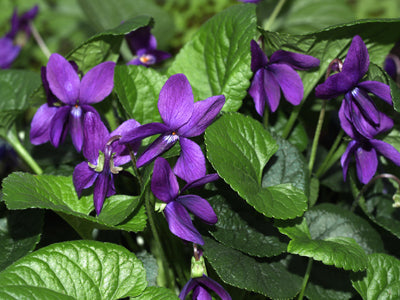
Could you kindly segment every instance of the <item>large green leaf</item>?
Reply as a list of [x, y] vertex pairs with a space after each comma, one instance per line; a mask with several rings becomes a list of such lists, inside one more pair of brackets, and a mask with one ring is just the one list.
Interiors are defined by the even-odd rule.
[[4, 199], [9, 209], [41, 208], [50, 209], [54, 211], [80, 218], [99, 224], [101, 228], [106, 227], [110, 229], [121, 229], [129, 231], [142, 231], [146, 225], [146, 218], [145, 211], [143, 206], [138, 206], [139, 202], [138, 197], [133, 197], [121, 195], [113, 196], [106, 199], [103, 210], [98, 217], [91, 216], [90, 213], [94, 209], [92, 196], [84, 196], [78, 198], [71, 177], [44, 175], [35, 176], [31, 174], [27, 173], [16, 172], [8, 176], [3, 182], [3, 187]]
[[150, 68], [146, 68], [141, 66], [124, 65], [122, 66], [117, 66], [115, 70], [115, 90], [118, 96], [119, 100], [129, 117], [134, 119], [140, 123], [143, 124], [154, 122], [160, 122], [161, 120], [157, 105], [160, 90], [168, 78], [162, 75]]
[[86, 41], [67, 55], [68, 59], [75, 61], [78, 65], [81, 71], [85, 73], [92, 68], [102, 62], [108, 60], [115, 61], [118, 59], [120, 47], [125, 35], [132, 31], [152, 24], [152, 19], [148, 16], [139, 16], [134, 18], [130, 19], [114, 28], [106, 30], [95, 35]]
[[400, 261], [394, 257], [383, 253], [376, 253], [368, 256], [368, 267], [365, 274], [357, 274], [353, 278], [352, 282], [353, 286], [364, 299], [391, 299], [395, 300], [400, 298]]
[[3, 209], [5, 210], [0, 211], [0, 254], [0, 270], [2, 270], [17, 260], [33, 250], [39, 241], [42, 230], [43, 220], [43, 212], [36, 210], [10, 211]]
[[268, 217], [283, 219], [293, 218], [301, 215], [307, 209], [307, 199], [303, 192], [290, 183], [285, 183], [267, 187], [263, 187], [261, 182], [263, 171], [265, 166], [277, 149], [277, 145], [268, 132], [264, 129], [260, 123], [248, 117], [238, 114], [225, 114], [206, 130], [205, 139], [205, 143], [207, 147], [207, 156], [213, 166], [221, 177], [244, 199], [258, 211]]
[[209, 262], [223, 281], [229, 284], [242, 289], [259, 293], [274, 299], [283, 299], [292, 298], [297, 294], [301, 287], [302, 279], [286, 270], [283, 264], [278, 261], [272, 261], [264, 260], [246, 255], [241, 252], [225, 246], [208, 237], [204, 237], [205, 242], [204, 249], [204, 254]]
[[151, 287], [147, 287], [143, 293], [139, 296], [132, 298], [132, 300], [179, 300], [178, 296], [175, 293], [175, 292], [170, 289], [169, 289], [162, 287], [157, 287], [153, 286]]
[[0, 287], [0, 299], [7, 300], [55, 300], [53, 299], [62, 300], [75, 300], [76, 298], [57, 292], [50, 290], [46, 288], [30, 286], [12, 285], [7, 286]]
[[36, 293], [38, 288], [43, 288], [78, 299], [117, 299], [129, 296], [133, 297], [141, 294], [146, 287], [145, 272], [141, 262], [128, 250], [118, 245], [91, 241], [73, 241], [55, 244], [41, 249], [24, 257], [0, 273], [0, 288], [11, 286], [20, 286], [25, 289], [32, 288]]
[[280, 49], [308, 54], [320, 59], [320, 67], [316, 70], [304, 72], [299, 72], [303, 82], [304, 88], [304, 98], [307, 98], [318, 82], [324, 75], [329, 64], [333, 59], [338, 58], [344, 59], [347, 53], [349, 45], [355, 35], [360, 35], [368, 48], [370, 61], [378, 65], [382, 65], [386, 56], [394, 45], [400, 38], [400, 19], [391, 19], [383, 20], [375, 19], [373, 20], [361, 20], [346, 24], [333, 26], [318, 32], [302, 35], [293, 35], [264, 31], [263, 34], [267, 53], [270, 54]]
[[223, 94], [226, 98], [226, 102], [223, 108], [224, 111], [235, 111], [239, 109], [250, 85], [250, 80], [252, 76], [252, 72], [250, 68], [251, 59], [250, 50], [250, 41], [256, 38], [256, 23], [255, 6], [242, 4], [233, 6], [218, 14], [206, 22], [179, 53], [168, 71], [170, 75], [178, 73], [184, 73], [188, 78], [193, 89], [195, 99], [200, 100], [216, 95]]

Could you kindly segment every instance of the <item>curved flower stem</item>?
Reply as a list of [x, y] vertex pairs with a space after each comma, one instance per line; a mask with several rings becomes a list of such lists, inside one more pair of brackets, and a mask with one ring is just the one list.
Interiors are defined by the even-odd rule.
[[7, 141], [13, 148], [18, 154], [37, 175], [39, 175], [43, 173], [43, 171], [40, 167], [24, 147], [19, 140], [15, 131], [15, 128], [11, 128], [13, 129], [8, 130], [6, 135], [5, 138]]
[[319, 117], [315, 133], [311, 150], [311, 153], [308, 167], [309, 169], [310, 175], [311, 175], [315, 161], [316, 154], [320, 135], [325, 115], [326, 107], [326, 100], [323, 100], [322, 103]]
[[330, 150], [318, 169], [315, 175], [319, 179], [329, 168], [332, 164], [332, 158], [339, 156], [337, 155], [341, 156], [344, 152], [342, 150], [338, 148], [342, 140], [344, 133], [342, 129], [337, 136]]
[[267, 22], [264, 28], [265, 30], [269, 30], [275, 20], [282, 8], [286, 1], [287, 0], [280, 0], [277, 5], [276, 5]]
[[303, 104], [303, 102], [297, 106], [295, 106], [282, 132], [282, 138], [287, 139], [293, 127], [293, 126], [297, 119], [300, 111]]
[[302, 300], [304, 296], [305, 290], [307, 286], [308, 281], [310, 276], [311, 271], [313, 262], [313, 259], [311, 258], [309, 258], [305, 275], [304, 276], [301, 291], [298, 297], [298, 300]]
[[41, 50], [47, 58], [47, 59], [50, 57], [51, 53], [50, 51], [43, 40], [41, 36], [32, 22], [28, 25], [30, 25], [30, 27], [32, 34], [38, 45]]

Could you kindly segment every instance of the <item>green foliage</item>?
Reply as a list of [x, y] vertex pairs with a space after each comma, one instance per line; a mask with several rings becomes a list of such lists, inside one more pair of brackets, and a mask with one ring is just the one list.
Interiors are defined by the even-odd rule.
[[141, 295], [136, 297], [130, 298], [133, 300], [177, 300], [179, 299], [174, 292], [170, 289], [165, 288], [161, 287], [147, 287]]

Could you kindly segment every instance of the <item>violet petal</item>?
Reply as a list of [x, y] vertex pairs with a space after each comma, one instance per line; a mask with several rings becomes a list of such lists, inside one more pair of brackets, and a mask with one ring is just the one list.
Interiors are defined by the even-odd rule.
[[82, 148], [84, 138], [83, 135], [83, 122], [84, 114], [82, 108], [79, 106], [75, 106], [70, 109], [69, 127], [70, 133], [72, 140], [74, 146], [78, 152], [80, 152]]
[[198, 286], [198, 284], [195, 279], [191, 278], [185, 285], [182, 289], [179, 295], [180, 300], [184, 300], [186, 297], [190, 292], [192, 290], [197, 286]]
[[97, 103], [105, 99], [111, 92], [114, 86], [114, 74], [115, 62], [104, 62], [89, 70], [87, 73], [82, 79], [81, 84], [79, 97], [81, 104], [90, 104]]
[[56, 113], [58, 109], [57, 107], [50, 106], [46, 103], [39, 107], [34, 116], [31, 123], [30, 140], [33, 145], [37, 145], [45, 143], [50, 140], [50, 124], [52, 119]]
[[159, 96], [158, 107], [160, 114], [165, 124], [172, 130], [176, 130], [188, 122], [192, 115], [194, 106], [194, 100], [191, 87], [188, 80], [184, 74], [175, 74], [168, 79], [162, 88]]
[[2, 69], [6, 69], [10, 68], [11, 65], [18, 56], [20, 52], [21, 48], [20, 46], [14, 44], [13, 40], [10, 38], [4, 37], [0, 39], [0, 68]]
[[356, 140], [352, 140], [348, 145], [344, 153], [341, 158], [341, 163], [343, 171], [343, 175], [344, 181], [346, 181], [346, 177], [349, 164], [350, 162], [351, 156], [356, 150], [358, 146], [359, 148], [359, 144]]
[[54, 95], [63, 102], [67, 104], [74, 105], [78, 99], [79, 95], [80, 85], [80, 80], [78, 75], [74, 69], [68, 61], [63, 57], [57, 53], [53, 53], [50, 57], [46, 69], [46, 76], [49, 83], [50, 88]]
[[204, 199], [199, 196], [195, 195], [182, 195], [177, 198], [176, 201], [180, 203], [187, 209], [193, 213], [196, 216], [206, 223], [212, 225], [216, 223], [217, 223], [218, 219], [213, 209], [207, 200]]
[[264, 52], [255, 40], [251, 40], [250, 44], [251, 52], [251, 69], [253, 73], [264, 67], [268, 64], [268, 58]]
[[201, 235], [198, 231], [193, 225], [192, 221], [189, 214], [183, 206], [179, 203], [175, 201], [171, 201], [173, 202], [168, 203], [164, 210], [164, 213], [169, 226], [170, 231], [175, 235], [184, 240], [195, 243], [200, 245], [204, 245], [204, 241]]
[[213, 174], [208, 174], [204, 176], [193, 181], [189, 182], [181, 189], [181, 193], [188, 189], [193, 188], [200, 187], [210, 182], [211, 182], [215, 181], [219, 179], [219, 175], [216, 173], [211, 173]]
[[93, 164], [97, 166], [97, 160], [99, 155], [99, 151], [104, 152], [104, 148], [108, 138], [109, 133], [107, 129], [103, 123], [97, 115], [91, 112], [86, 112], [84, 119], [84, 130], [83, 132], [85, 141], [83, 147], [83, 154], [86, 159]]
[[304, 91], [302, 82], [300, 76], [290, 67], [284, 64], [271, 64], [269, 67], [280, 87], [287, 101], [294, 105], [299, 105], [302, 99], [303, 99], [303, 95]]
[[167, 203], [172, 201], [178, 197], [179, 191], [179, 185], [174, 173], [172, 171], [168, 162], [164, 158], [158, 157], [155, 161], [154, 166], [153, 173], [151, 181], [151, 189], [153, 193], [158, 199]]
[[369, 64], [369, 56], [368, 51], [365, 44], [359, 35], [353, 36], [353, 38], [347, 54], [345, 60], [343, 64], [342, 72], [348, 74], [349, 78], [354, 86], [362, 79], [368, 70]]
[[193, 292], [192, 299], [203, 300], [212, 300], [212, 298], [209, 292], [205, 288], [200, 285], [196, 286]]
[[142, 125], [139, 127], [127, 128], [126, 127], [123, 133], [121, 135], [120, 143], [126, 144], [127, 143], [131, 144], [140, 141], [145, 138], [154, 135], [167, 132], [170, 131], [168, 127], [164, 124], [160, 123], [149, 123], [147, 124]]
[[50, 122], [50, 141], [54, 147], [58, 147], [64, 141], [69, 129], [68, 119], [69, 121], [71, 107], [69, 106], [65, 106], [57, 109], [57, 110]]
[[348, 101], [343, 100], [342, 103], [338, 113], [339, 118], [340, 122], [342, 128], [345, 132], [348, 135], [353, 139], [355, 139], [358, 134], [351, 122], [349, 121], [349, 117], [351, 114], [351, 108], [348, 102]]
[[387, 103], [391, 105], [393, 104], [392, 101], [391, 93], [389, 85], [385, 84], [381, 82], [373, 81], [363, 81], [358, 84], [358, 86], [366, 91], [375, 95], [386, 102]]
[[222, 300], [231, 300], [231, 296], [229, 295], [227, 291], [225, 291], [223, 287], [218, 283], [212, 279], [204, 275], [201, 277], [195, 279], [202, 285], [214, 291], [221, 299]]
[[93, 199], [96, 212], [97, 215], [99, 215], [102, 209], [104, 202], [105, 199], [109, 191], [108, 191], [110, 184], [110, 175], [106, 172], [102, 172], [98, 173], [98, 176], [94, 186]]
[[132, 53], [136, 53], [138, 50], [143, 49], [156, 49], [157, 45], [157, 43], [155, 37], [150, 33], [151, 29], [149, 26], [145, 26], [147, 27], [143, 27], [131, 32], [125, 36], [125, 38]]
[[374, 148], [370, 147], [358, 147], [354, 153], [355, 153], [357, 175], [361, 183], [366, 184], [370, 181], [376, 172], [378, 164], [377, 154]]
[[351, 90], [355, 86], [353, 81], [350, 76], [342, 71], [342, 72], [334, 74], [328, 77], [325, 82], [316, 86], [315, 90], [315, 94], [317, 98], [324, 99], [332, 99], [344, 94]]
[[389, 159], [398, 166], [400, 166], [400, 154], [396, 148], [395, 148], [391, 145], [383, 141], [374, 139], [369, 140], [369, 141], [372, 145], [380, 154]]
[[174, 173], [179, 177], [186, 181], [186, 182], [190, 182], [205, 176], [206, 174], [206, 169], [205, 158], [203, 153], [199, 145], [192, 141], [186, 138], [180, 137], [181, 152], [174, 168]]
[[277, 63], [280, 64], [286, 64], [290, 66], [291, 68], [301, 70], [307, 70], [316, 67], [318, 67], [320, 63], [319, 59], [316, 58], [312, 56], [303, 54], [286, 51], [282, 50], [278, 50], [271, 55], [270, 59], [270, 63], [273, 64]]
[[201, 101], [194, 103], [194, 108], [192, 116], [189, 121], [178, 130], [178, 134], [185, 137], [192, 137], [197, 136], [203, 133], [208, 126], [212, 123], [215, 118], [219, 113], [225, 103], [225, 98], [222, 94], [217, 96], [213, 96]]
[[95, 172], [92, 168], [89, 167], [87, 162], [82, 162], [76, 166], [73, 172], [73, 176], [72, 176], [75, 189], [79, 197], [81, 196], [82, 190], [83, 190], [92, 186], [96, 179], [99, 173]]
[[[117, 166], [125, 164], [129, 162], [131, 158], [130, 159], [129, 148], [125, 145], [121, 144], [117, 141], [112, 143], [113, 151], [117, 154], [114, 158], [114, 165]], [[139, 127], [140, 123], [133, 119], [129, 119], [121, 124], [120, 126], [109, 135], [110, 137], [117, 136], [123, 136], [126, 131]], [[140, 146], [141, 141], [137, 141], [129, 144], [130, 149], [136, 154]]]
[[255, 103], [256, 110], [260, 116], [263, 116], [265, 107], [265, 103], [267, 103], [271, 111], [275, 112], [278, 106], [280, 101], [281, 93], [279, 85], [274, 76], [269, 70], [264, 69], [260, 69], [255, 75], [252, 82], [249, 92]]
[[373, 101], [366, 92], [361, 89], [357, 88], [356, 88], [351, 91], [351, 94], [354, 100], [362, 114], [368, 121], [376, 125], [380, 123], [379, 115], [378, 111]]

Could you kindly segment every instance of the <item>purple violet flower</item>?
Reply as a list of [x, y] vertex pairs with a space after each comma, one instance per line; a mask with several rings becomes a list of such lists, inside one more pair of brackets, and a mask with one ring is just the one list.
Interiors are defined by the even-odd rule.
[[[12, 63], [18, 56], [20, 52], [22, 47], [30, 37], [31, 31], [29, 24], [36, 16], [38, 12], [38, 6], [34, 6], [34, 7], [20, 16], [19, 17], [15, 8], [11, 20], [11, 29], [4, 37], [0, 38], [0, 68], [5, 69], [10, 68]], [[19, 35], [18, 32], [24, 32], [24, 34]]]
[[[50, 56], [46, 69], [46, 77], [50, 90], [61, 102], [62, 106], [57, 107], [48, 102], [40, 107], [32, 120], [30, 133], [31, 143], [37, 145], [50, 141], [57, 148], [64, 140], [68, 131], [70, 132], [73, 143], [77, 151], [81, 151], [83, 143], [83, 129], [82, 125], [85, 114], [89, 111], [98, 114], [96, 110], [88, 104], [99, 103], [110, 94], [114, 85], [113, 79], [115, 64], [114, 62], [105, 62], [100, 64], [88, 71], [81, 81], [74, 66], [59, 54], [55, 53]], [[49, 132], [46, 128], [50, 128]]]
[[179, 185], [176, 176], [172, 171], [167, 161], [163, 157], [159, 157], [155, 160], [151, 185], [151, 190], [156, 197], [167, 204], [164, 210], [164, 213], [169, 226], [170, 231], [175, 235], [184, 240], [203, 245], [204, 243], [201, 235], [193, 225], [192, 221], [187, 209], [204, 222], [212, 225], [217, 222], [217, 217], [208, 201], [196, 195], [181, 195], [187, 188], [199, 187], [209, 182], [217, 180], [219, 178], [218, 174], [209, 174], [187, 184], [179, 192]]
[[228, 293], [224, 289], [221, 285], [212, 279], [205, 275], [201, 277], [191, 278], [186, 284], [179, 295], [180, 300], [184, 300], [189, 293], [193, 290], [192, 300], [207, 300], [212, 298], [207, 290], [211, 290], [215, 292], [222, 300], [230, 300], [232, 299]]
[[375, 81], [366, 81], [360, 82], [368, 70], [369, 64], [369, 58], [368, 51], [361, 37], [355, 36], [352, 41], [341, 71], [328, 77], [326, 81], [316, 87], [316, 97], [323, 99], [332, 99], [344, 94], [344, 102], [347, 102], [346, 110], [347, 109], [346, 115], [359, 133], [367, 138], [372, 138], [376, 134], [376, 130], [371, 130], [372, 127], [376, 129], [380, 127], [381, 118], [383, 114], [379, 113], [373, 101], [367, 93], [373, 94], [380, 98], [392, 106], [392, 100], [389, 86], [383, 83]]
[[[118, 140], [125, 131], [129, 128], [141, 126], [138, 122], [133, 119], [128, 120], [122, 123], [117, 129], [110, 134], [98, 115], [89, 111], [85, 114], [84, 121], [84, 129], [83, 133], [85, 141], [83, 148], [83, 155], [89, 161], [78, 164], [75, 168], [73, 174], [73, 182], [77, 193], [80, 198], [83, 189], [86, 189], [94, 185], [94, 191], [93, 196], [94, 204], [97, 215], [100, 214], [105, 198], [115, 194], [114, 175], [118, 174], [122, 169], [120, 166], [130, 161], [129, 149], [127, 146], [119, 144]], [[134, 143], [129, 145], [132, 150], [136, 152], [141, 143]]]
[[302, 82], [300, 77], [295, 70], [307, 70], [319, 66], [319, 60], [311, 56], [307, 55], [280, 50], [273, 53], [269, 59], [255, 40], [251, 40], [251, 70], [255, 73], [250, 87], [249, 92], [255, 103], [256, 110], [261, 117], [264, 113], [265, 106], [266, 102], [271, 111], [275, 112], [279, 104], [281, 95], [281, 89], [287, 101], [294, 105], [299, 105], [303, 97], [304, 91]]
[[[400, 153], [391, 145], [383, 141], [372, 138], [367, 138], [359, 133], [354, 124], [349, 121], [348, 113], [347, 102], [343, 101], [339, 113], [340, 124], [343, 129], [352, 139], [348, 145], [344, 153], [341, 158], [341, 163], [343, 170], [343, 174], [344, 180], [346, 180], [346, 176], [351, 157], [353, 154], [355, 158], [357, 175], [361, 183], [366, 184], [371, 180], [376, 172], [378, 164], [377, 154], [379, 153], [389, 159], [398, 166], [400, 166]], [[393, 127], [393, 120], [379, 112], [380, 116], [380, 120], [379, 127], [374, 127], [370, 125], [368, 129], [372, 136], [375, 136], [388, 130]]]
[[389, 54], [386, 58], [384, 64], [384, 69], [394, 81], [396, 81], [399, 75], [400, 71], [400, 60], [398, 56], [393, 54]]
[[192, 93], [192, 89], [185, 75], [181, 74], [177, 74], [170, 77], [161, 90], [159, 95], [158, 108], [162, 119], [165, 123], [151, 123], [143, 125], [126, 133], [120, 140], [121, 143], [128, 143], [137, 141], [156, 134], [161, 134], [142, 154], [137, 161], [138, 168], [153, 161], [155, 158], [169, 149], [179, 140], [181, 147], [181, 153], [174, 168], [175, 174], [187, 182], [193, 181], [201, 177], [206, 173], [205, 158], [199, 146], [188, 138], [198, 136], [204, 132], [221, 110], [225, 102], [225, 98], [223, 95], [213, 96], [204, 100], [194, 103], [194, 98]]
[[146, 67], [160, 62], [171, 57], [171, 54], [161, 50], [157, 50], [157, 43], [156, 39], [150, 32], [151, 28], [147, 25], [146, 27], [140, 28], [126, 35], [126, 40], [131, 51], [136, 57], [127, 63], [129, 65], [142, 65]]

